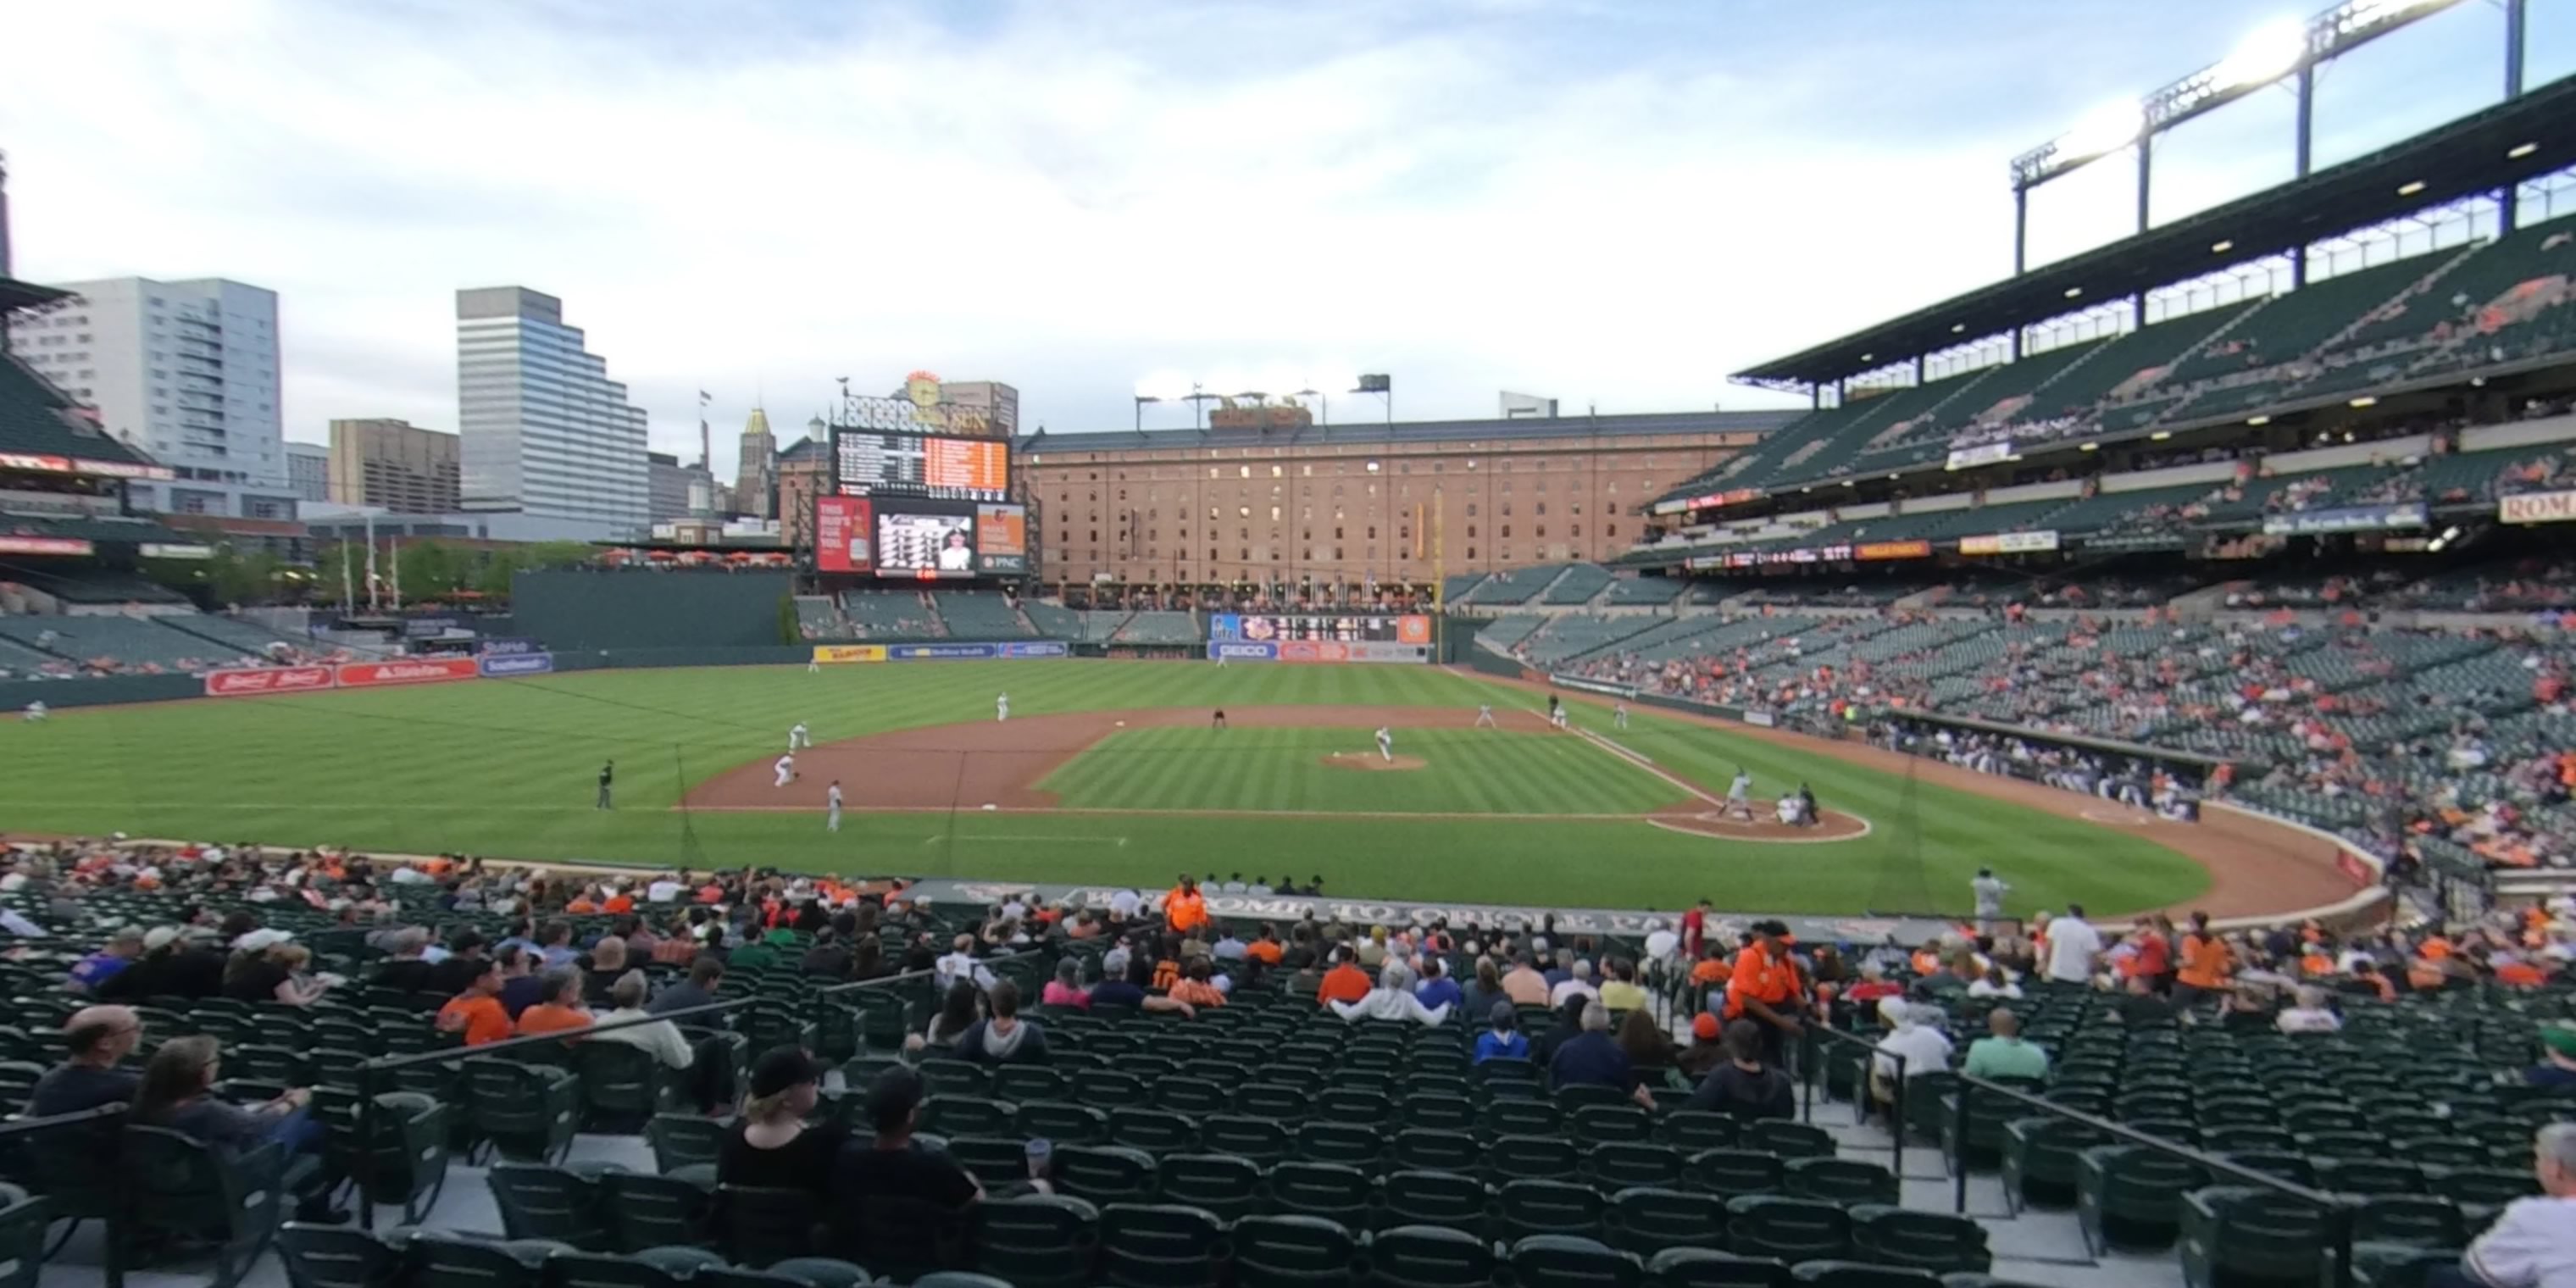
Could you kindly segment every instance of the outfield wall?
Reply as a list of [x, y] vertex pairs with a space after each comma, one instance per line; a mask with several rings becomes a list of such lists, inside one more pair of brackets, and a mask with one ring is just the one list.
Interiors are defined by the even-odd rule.
[[512, 616], [516, 632], [543, 640], [558, 653], [607, 649], [752, 648], [780, 645], [780, 606], [794, 591], [794, 575], [785, 571], [693, 572], [542, 570], [516, 573], [512, 582]]

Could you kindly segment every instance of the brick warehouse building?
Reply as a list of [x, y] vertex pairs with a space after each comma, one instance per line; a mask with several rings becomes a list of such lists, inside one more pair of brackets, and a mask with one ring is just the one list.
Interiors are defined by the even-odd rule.
[[1344, 425], [1032, 435], [1017, 440], [1014, 460], [1049, 584], [1194, 585], [1248, 583], [1428, 586], [1435, 574], [1433, 516], [1440, 516], [1439, 569], [1456, 576], [1536, 563], [1613, 558], [1635, 544], [1644, 528], [1640, 508], [1802, 413], [1785, 410]]

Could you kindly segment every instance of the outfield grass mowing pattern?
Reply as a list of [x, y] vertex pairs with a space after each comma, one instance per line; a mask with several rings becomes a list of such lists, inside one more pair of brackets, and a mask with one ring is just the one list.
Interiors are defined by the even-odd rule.
[[1396, 751], [1425, 761], [1424, 768], [1395, 773], [1329, 766], [1324, 758], [1337, 752], [1376, 759], [1372, 728], [1174, 728], [1127, 729], [1103, 740], [1038, 783], [1068, 807], [1143, 810], [1241, 810], [1355, 813], [1636, 815], [1690, 800], [1687, 793], [1637, 767], [1564, 735], [1456, 729], [1396, 731]]
[[[991, 720], [994, 695], [1007, 690], [1015, 713], [1308, 704], [1530, 708], [1534, 694], [1431, 668], [1029, 661], [703, 669], [574, 673], [535, 679], [62, 711], [46, 724], [0, 723], [0, 829], [151, 834], [410, 852], [468, 852], [523, 859], [734, 865], [1163, 885], [1179, 870], [1325, 876], [1334, 894], [1392, 900], [1673, 909], [1703, 895], [1730, 910], [1861, 912], [1913, 887], [1935, 908], [1964, 909], [1969, 876], [1991, 862], [2014, 881], [2014, 910], [2083, 901], [2098, 915], [2189, 900], [2208, 883], [2199, 865], [2145, 838], [2082, 824], [1640, 710], [1626, 733], [1608, 731], [1608, 713], [1573, 703], [1575, 721], [1618, 738], [1696, 782], [1722, 786], [1742, 763], [1764, 797], [1807, 780], [1825, 806], [1871, 820], [1872, 835], [1832, 845], [1780, 846], [1678, 835], [1640, 822], [1265, 817], [1251, 820], [1180, 814], [855, 815], [829, 836], [819, 815], [674, 811], [682, 787], [732, 765], [774, 757], [799, 719], [824, 743], [890, 729]], [[1572, 739], [1529, 739], [1569, 746], [1568, 759], [1443, 788], [1476, 808], [1519, 810], [1575, 794], [1566, 774], [1602, 775], [1603, 792], [1652, 792], [1655, 781]], [[1432, 759], [1435, 769], [1406, 773], [1328, 772], [1404, 786], [1438, 771], [1424, 731], [1398, 731], [1399, 751]], [[619, 763], [617, 811], [592, 810], [594, 774], [607, 757]], [[1269, 790], [1248, 782], [1192, 788], [1191, 796]]]

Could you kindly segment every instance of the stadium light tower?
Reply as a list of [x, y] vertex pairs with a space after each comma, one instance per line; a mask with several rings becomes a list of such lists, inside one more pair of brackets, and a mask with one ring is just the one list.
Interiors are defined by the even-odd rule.
[[[2117, 101], [2090, 112], [2065, 134], [2013, 158], [2010, 167], [2015, 209], [2014, 273], [2026, 272], [2030, 190], [2093, 162], [2134, 147], [2137, 167], [2136, 233], [2149, 230], [2153, 146], [2158, 134], [2273, 85], [2288, 82], [2296, 97], [2294, 140], [2296, 177], [2306, 178], [2312, 171], [2315, 69], [2356, 47], [2456, 5], [2461, 0], [2347, 0], [2309, 19], [2282, 18], [2254, 29], [2221, 61], [2136, 99]], [[2521, 95], [2527, 0], [2500, 0], [2505, 13], [2505, 98]], [[2305, 284], [2305, 254], [2293, 250], [2293, 283]], [[2511, 230], [2510, 200], [2504, 230]]]

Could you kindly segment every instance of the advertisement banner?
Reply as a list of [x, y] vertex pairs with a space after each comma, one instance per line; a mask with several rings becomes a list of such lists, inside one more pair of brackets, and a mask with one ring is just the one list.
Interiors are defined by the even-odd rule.
[[1069, 646], [1063, 642], [1051, 641], [1033, 642], [1006, 642], [999, 645], [1000, 657], [1014, 659], [1061, 658], [1070, 656]]
[[479, 659], [479, 673], [485, 677], [517, 676], [547, 673], [554, 670], [551, 652], [486, 654]]
[[2007, 460], [2013, 455], [2013, 444], [2009, 440], [1964, 448], [1954, 448], [1948, 452], [1945, 470], [1954, 471]]
[[962, 660], [991, 659], [998, 656], [998, 644], [962, 644], [925, 644], [884, 646], [885, 657], [891, 661], [914, 660]]
[[1858, 561], [1912, 559], [1929, 557], [1932, 553], [1930, 540], [1912, 540], [1857, 543], [1853, 548], [1853, 558]]
[[2425, 526], [2427, 519], [2426, 507], [2420, 502], [2379, 506], [2351, 507], [2273, 515], [2265, 518], [2262, 531], [2269, 535], [2289, 535], [2371, 531]]
[[212, 697], [254, 695], [287, 692], [323, 690], [333, 688], [334, 676], [332, 666], [227, 669], [204, 673], [205, 695]]
[[85, 474], [134, 479], [170, 480], [176, 477], [173, 469], [165, 466], [103, 461], [46, 454], [0, 453], [0, 469], [34, 472]]
[[813, 647], [812, 662], [823, 664], [864, 663], [874, 663], [887, 661], [886, 647], [882, 645], [817, 645]]
[[2505, 496], [2499, 500], [2498, 515], [2501, 522], [2512, 524], [2531, 524], [2576, 521], [2576, 490]]
[[2060, 547], [2059, 534], [2054, 530], [2030, 531], [1962, 537], [1958, 549], [1961, 555], [1989, 555], [2054, 551]]
[[92, 542], [84, 539], [36, 536], [18, 536], [0, 535], [0, 554], [86, 556], [94, 553], [95, 548]]
[[344, 663], [336, 667], [336, 682], [339, 687], [354, 688], [417, 684], [473, 679], [479, 674], [476, 660], [471, 657], [406, 659], [382, 662]]
[[1225, 661], [1278, 661], [1278, 646], [1267, 643], [1253, 643], [1226, 641], [1212, 641], [1208, 646], [1208, 655], [1212, 660]]
[[1765, 494], [1759, 489], [1744, 488], [1683, 499], [1660, 502], [1653, 507], [1653, 513], [1660, 515], [1676, 514], [1689, 510], [1704, 510], [1722, 508], [1729, 505], [1740, 505], [1760, 498]]
[[1430, 644], [1433, 623], [1427, 615], [1304, 614], [1300, 615], [1264, 615], [1219, 613], [1210, 615], [1210, 638], [1214, 640], [1372, 642]]
[[478, 651], [486, 655], [501, 654], [527, 654], [547, 651], [545, 646], [538, 640], [527, 638], [487, 637], [478, 642]]
[[977, 507], [976, 545], [978, 571], [988, 574], [1015, 575], [1027, 573], [1026, 509], [1022, 506], [988, 504]]
[[141, 557], [189, 560], [206, 560], [214, 557], [214, 548], [204, 544], [146, 542], [137, 546]]
[[1551, 673], [1549, 680], [1553, 685], [1625, 699], [1635, 698], [1637, 692], [1636, 686], [1600, 681], [1578, 676]]
[[825, 494], [816, 496], [816, 562], [817, 572], [866, 575], [873, 572], [875, 566], [872, 503], [864, 499]]

